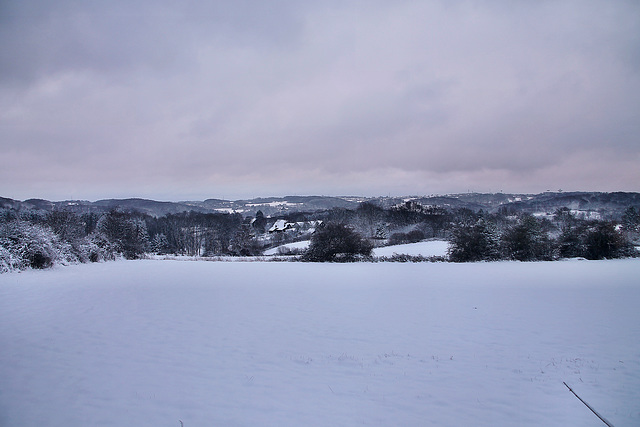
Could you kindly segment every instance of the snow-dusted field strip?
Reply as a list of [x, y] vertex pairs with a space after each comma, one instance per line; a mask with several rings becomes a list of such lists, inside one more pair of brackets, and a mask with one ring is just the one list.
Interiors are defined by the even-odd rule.
[[306, 241], [295, 242], [282, 245], [275, 248], [268, 249], [264, 253], [265, 256], [277, 255], [280, 248], [292, 250], [293, 249], [297, 249], [304, 250], [309, 247], [310, 241], [306, 239]]
[[438, 256], [446, 257], [449, 244], [448, 241], [440, 240], [430, 240], [432, 241], [427, 241], [382, 247], [373, 249], [373, 256], [391, 256], [395, 254], [404, 254], [414, 256], [420, 255], [425, 257]]
[[603, 426], [563, 385], [564, 381], [617, 427], [640, 424], [640, 260], [457, 264], [441, 263], [396, 264], [220, 263], [147, 260], [115, 262], [0, 275], [0, 426], [179, 426], [182, 419], [184, 426], [348, 426], [352, 425], [455, 426]]
[[[425, 257], [438, 256], [446, 256], [449, 244], [448, 241], [440, 240], [430, 240], [421, 242], [374, 248], [372, 255], [377, 256], [391, 256], [395, 254], [404, 254], [414, 256], [420, 255]], [[311, 241], [303, 241], [285, 244], [279, 247], [269, 249], [263, 253], [267, 256], [278, 255], [279, 248], [292, 249], [307, 249]]]

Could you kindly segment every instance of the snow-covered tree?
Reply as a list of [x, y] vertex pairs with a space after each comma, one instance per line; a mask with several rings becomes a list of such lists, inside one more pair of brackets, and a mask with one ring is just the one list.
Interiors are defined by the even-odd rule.
[[242, 256], [251, 256], [260, 254], [262, 249], [261, 245], [258, 242], [248, 226], [241, 226], [234, 235], [231, 241], [230, 250], [233, 255]]
[[519, 219], [517, 223], [506, 230], [502, 236], [504, 258], [522, 261], [545, 260], [549, 260], [554, 259], [553, 246], [548, 234], [543, 228], [541, 223], [534, 216], [527, 214], [523, 214]]
[[169, 243], [167, 238], [164, 233], [157, 233], [153, 238], [151, 242], [151, 251], [157, 254], [164, 254], [168, 253], [169, 247]]
[[114, 246], [116, 250], [128, 259], [134, 259], [139, 257], [147, 250], [148, 244], [148, 235], [145, 222], [139, 217], [126, 213], [113, 210], [99, 219], [97, 226], [97, 230], [105, 235]]
[[472, 224], [464, 222], [458, 224], [452, 231], [450, 240], [449, 255], [450, 260], [456, 262], [469, 262], [485, 260], [496, 260], [500, 258], [500, 238], [494, 225], [481, 218]]
[[0, 246], [4, 249], [0, 254], [1, 258], [0, 265], [2, 270], [8, 270], [30, 268], [47, 268], [53, 265], [58, 260], [65, 263], [78, 261], [69, 245], [61, 241], [52, 230], [45, 226], [20, 220], [15, 220], [0, 225]]
[[380, 236], [386, 237], [385, 217], [386, 215], [385, 211], [382, 207], [370, 202], [362, 202], [356, 210], [356, 228], [367, 238], [377, 238]]

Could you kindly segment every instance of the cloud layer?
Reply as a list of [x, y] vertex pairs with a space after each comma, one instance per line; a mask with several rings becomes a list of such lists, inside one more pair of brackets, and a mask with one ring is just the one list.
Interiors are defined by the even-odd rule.
[[465, 191], [543, 191], [549, 188], [640, 191], [640, 3], [633, 1], [434, 1], [364, 2], [236, 1], [232, 2], [168, 1], [26, 1], [5, 1], [0, 10], [0, 195], [17, 198], [42, 197], [54, 199], [140, 196], [167, 199], [222, 197], [234, 198], [286, 194], [422, 194]]

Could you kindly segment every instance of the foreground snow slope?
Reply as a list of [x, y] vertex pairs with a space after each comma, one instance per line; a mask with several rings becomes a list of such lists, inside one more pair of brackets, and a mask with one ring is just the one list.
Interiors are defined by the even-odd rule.
[[457, 264], [439, 263], [397, 264], [226, 263], [148, 260], [115, 262], [0, 275], [0, 426], [179, 426], [181, 419], [185, 426], [348, 426], [352, 425], [455, 426], [599, 426], [604, 425], [561, 384], [566, 380], [578, 394], [618, 427], [640, 424], [640, 260]]

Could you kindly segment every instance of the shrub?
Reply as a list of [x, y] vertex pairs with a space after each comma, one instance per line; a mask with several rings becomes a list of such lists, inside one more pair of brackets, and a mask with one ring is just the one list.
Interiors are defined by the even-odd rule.
[[389, 245], [396, 245], [403, 244], [408, 242], [408, 237], [406, 233], [398, 232], [391, 234], [390, 238], [389, 239]]
[[106, 236], [99, 232], [95, 231], [88, 236], [87, 235], [85, 249], [86, 247], [87, 260], [91, 262], [98, 262], [115, 260], [115, 250], [113, 246]]
[[632, 245], [616, 229], [613, 223], [609, 222], [599, 222], [588, 231], [585, 237], [585, 258], [594, 260], [597, 259], [603, 259], [618, 258], [632, 255], [633, 251]]
[[566, 228], [560, 235], [557, 242], [558, 250], [561, 257], [569, 258], [574, 257], [582, 257], [593, 260], [600, 259], [606, 259], [626, 257], [636, 255], [632, 244], [627, 237], [628, 234], [617, 229], [613, 223], [602, 221], [592, 221], [569, 228]]
[[277, 250], [277, 254], [282, 256], [286, 256], [301, 255], [305, 253], [306, 249], [307, 248], [299, 248], [293, 247], [280, 246]]
[[520, 219], [517, 224], [507, 229], [502, 237], [504, 254], [507, 259], [523, 261], [552, 260], [554, 257], [553, 245], [547, 234], [543, 229], [541, 224], [536, 218], [531, 215], [523, 215]]
[[585, 240], [586, 228], [583, 226], [571, 226], [563, 229], [556, 242], [557, 249], [560, 257], [565, 258], [584, 257], [586, 253]]
[[425, 239], [425, 233], [420, 230], [413, 230], [407, 233], [407, 237], [408, 241], [412, 243], [416, 243], [421, 241]]
[[302, 259], [306, 261], [321, 262], [333, 261], [334, 262], [348, 262], [357, 260], [359, 258], [370, 256], [373, 246], [350, 228], [342, 224], [331, 223], [327, 223], [317, 229], [312, 236], [309, 248], [304, 254]]
[[15, 220], [2, 225], [0, 232], [0, 246], [4, 249], [0, 254], [0, 268], [4, 271], [29, 268], [41, 269], [50, 267], [59, 258], [65, 260], [74, 258], [69, 250], [71, 246], [60, 243], [58, 238], [49, 228], [19, 220]]
[[469, 262], [485, 260], [496, 260], [500, 258], [499, 249], [499, 238], [494, 227], [482, 219], [473, 224], [463, 223], [457, 225], [452, 232], [449, 251], [449, 259], [454, 262]]
[[376, 260], [380, 262], [398, 262], [403, 263], [410, 262], [414, 263], [423, 262], [441, 262], [445, 261], [445, 258], [440, 256], [430, 256], [426, 257], [422, 255], [417, 255], [399, 254], [395, 253], [391, 256], [386, 256], [378, 257]]
[[19, 262], [9, 250], [2, 245], [2, 241], [0, 241], [0, 273], [5, 273], [17, 269]]

